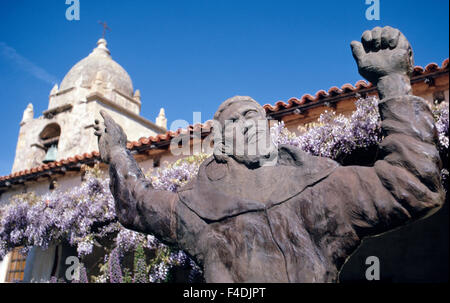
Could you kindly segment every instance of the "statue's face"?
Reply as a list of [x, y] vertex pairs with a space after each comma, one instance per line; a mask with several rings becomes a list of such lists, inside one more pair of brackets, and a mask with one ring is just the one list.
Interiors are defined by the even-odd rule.
[[271, 139], [269, 125], [264, 109], [260, 105], [247, 101], [233, 103], [221, 113], [219, 121], [222, 126], [222, 130], [225, 153], [239, 162], [249, 165], [264, 165], [269, 159], [273, 161], [273, 154], [276, 149]]

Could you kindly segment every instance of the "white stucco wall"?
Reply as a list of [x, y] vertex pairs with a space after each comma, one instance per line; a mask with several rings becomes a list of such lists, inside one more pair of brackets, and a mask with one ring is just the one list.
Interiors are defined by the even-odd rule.
[[[1, 194], [0, 199], [0, 206], [2, 206], [9, 203], [12, 196], [23, 193], [33, 192], [38, 195], [42, 195], [48, 192], [49, 190], [50, 181], [47, 179], [43, 179], [34, 182], [30, 182], [25, 185], [16, 186], [10, 190], [5, 192]], [[78, 185], [81, 183], [81, 178], [80, 173], [71, 173], [70, 175], [58, 177], [55, 177], [55, 179], [58, 184], [58, 190], [66, 190]]]
[[4, 283], [6, 278], [7, 270], [7, 268], [9, 263], [10, 255], [12, 254], [8, 254], [1, 262], [0, 260], [0, 283]]
[[99, 111], [105, 109], [124, 130], [130, 141], [136, 141], [142, 137], [147, 137], [156, 135], [155, 131], [151, 129], [141, 121], [98, 101], [91, 101], [76, 103], [71, 110], [60, 113], [49, 119], [42, 116], [25, 122], [20, 129], [17, 143], [15, 160], [13, 165], [12, 172], [16, 172], [42, 165], [42, 161], [45, 156], [45, 151], [33, 144], [41, 144], [39, 136], [43, 129], [49, 124], [56, 123], [60, 126], [61, 132], [58, 144], [57, 160], [65, 159], [73, 156], [98, 150], [97, 137], [95, 136], [93, 127], [95, 119], [102, 121]]

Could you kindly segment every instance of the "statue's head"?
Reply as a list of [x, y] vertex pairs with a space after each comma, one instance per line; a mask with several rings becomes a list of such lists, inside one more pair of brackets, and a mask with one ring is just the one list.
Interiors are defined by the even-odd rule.
[[265, 111], [261, 105], [251, 98], [246, 96], [236, 96], [223, 102], [219, 107], [214, 116], [214, 155], [217, 161], [222, 162], [226, 162], [228, 157], [232, 157], [237, 161], [250, 167], [255, 167], [272, 164], [276, 161], [277, 149], [271, 139], [269, 125]]

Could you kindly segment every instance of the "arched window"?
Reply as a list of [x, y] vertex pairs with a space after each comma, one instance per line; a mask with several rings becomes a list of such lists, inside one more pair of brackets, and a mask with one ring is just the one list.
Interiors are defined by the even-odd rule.
[[46, 152], [45, 158], [43, 160], [44, 163], [55, 162], [57, 159], [58, 144], [61, 131], [60, 126], [56, 123], [51, 123], [45, 127], [42, 131], [39, 136], [40, 141], [43, 147], [45, 148]]

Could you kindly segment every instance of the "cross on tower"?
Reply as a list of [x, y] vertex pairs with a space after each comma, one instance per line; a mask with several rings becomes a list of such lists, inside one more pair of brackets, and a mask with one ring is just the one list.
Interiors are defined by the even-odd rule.
[[108, 27], [106, 22], [104, 22], [98, 21], [98, 23], [102, 25], [103, 29], [103, 30], [102, 38], [106, 38], [105, 37], [106, 30], [110, 30], [108, 31], [112, 30]]

